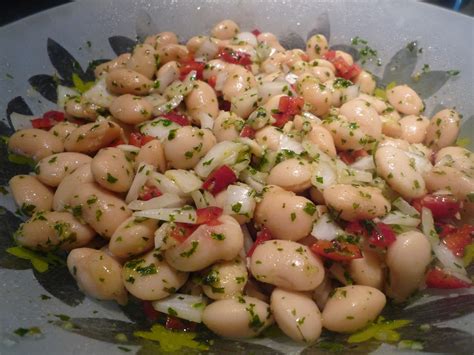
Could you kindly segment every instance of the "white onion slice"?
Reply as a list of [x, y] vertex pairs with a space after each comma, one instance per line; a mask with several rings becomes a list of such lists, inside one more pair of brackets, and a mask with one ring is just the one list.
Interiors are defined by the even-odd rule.
[[314, 159], [318, 161], [322, 161], [327, 162], [331, 164], [333, 163], [333, 159], [328, 155], [321, 150], [317, 145], [306, 139], [302, 141], [302, 145], [304, 149], [312, 159]]
[[279, 144], [279, 149], [282, 150], [287, 150], [292, 151], [298, 154], [302, 153], [304, 150], [302, 144], [295, 139], [288, 136], [289, 135], [282, 134], [280, 135]]
[[412, 227], [417, 227], [420, 223], [420, 219], [418, 218], [412, 217], [403, 213], [399, 211], [392, 211], [383, 218], [381, 220], [383, 223], [391, 225], [398, 225]]
[[329, 241], [333, 240], [339, 236], [345, 234], [343, 230], [333, 221], [331, 220], [330, 216], [325, 212], [313, 225], [312, 232], [311, 230], [311, 235], [319, 240], [329, 240]]
[[200, 123], [200, 127], [205, 129], [209, 129], [212, 130], [214, 126], [214, 119], [208, 114], [204, 112], [198, 114], [198, 116]]
[[170, 100], [164, 104], [163, 104], [159, 106], [155, 106], [153, 109], [153, 114], [156, 116], [166, 113], [174, 109], [175, 108], [183, 101], [184, 97], [183, 95], [176, 95]]
[[295, 74], [290, 72], [285, 77], [285, 81], [291, 85], [296, 84], [297, 81], [299, 76]]
[[241, 151], [248, 148], [244, 144], [228, 141], [224, 141], [217, 144], [211, 148], [201, 160], [197, 164], [194, 169], [198, 176], [202, 178], [206, 178], [214, 169], [224, 164], [231, 165], [235, 163]]
[[79, 92], [72, 88], [60, 85], [58, 85], [57, 88], [57, 104], [59, 108], [64, 109], [66, 103], [70, 98], [81, 95]]
[[224, 207], [224, 213], [229, 215], [233, 214], [242, 215], [250, 218], [253, 217], [254, 210], [256, 206], [256, 202], [254, 198], [255, 192], [250, 186], [243, 184], [234, 184], [228, 186], [227, 191], [227, 198]]
[[170, 131], [179, 129], [181, 126], [174, 122], [162, 118], [158, 118], [151, 121], [147, 121], [139, 126], [139, 129], [142, 134], [151, 136], [157, 138], [162, 141], [168, 137]]
[[403, 152], [407, 155], [411, 162], [413, 162], [415, 170], [421, 173], [424, 173], [430, 171], [433, 167], [431, 163], [427, 158], [422, 155], [407, 151]]
[[372, 173], [366, 171], [355, 169], [350, 168], [346, 168], [338, 169], [337, 176], [338, 174], [338, 183], [347, 184], [351, 184], [357, 182], [364, 182], [369, 183], [373, 181]]
[[375, 170], [375, 166], [373, 158], [371, 155], [360, 158], [357, 161], [350, 165], [351, 168], [361, 170], [368, 170], [373, 171]]
[[128, 204], [128, 208], [132, 210], [138, 210], [157, 209], [161, 208], [182, 207], [186, 201], [178, 196], [168, 193], [164, 193], [163, 195], [153, 198], [147, 201], [137, 200], [132, 201]]
[[134, 200], [138, 199], [140, 189], [144, 186], [148, 179], [148, 176], [153, 172], [154, 168], [153, 166], [145, 163], [141, 163], [138, 167], [137, 172], [125, 199], [126, 202], [129, 203]]
[[127, 144], [121, 144], [116, 147], [118, 148], [124, 152], [135, 154], [135, 155], [139, 153], [140, 149], [139, 147], [133, 145]]
[[196, 296], [184, 294], [180, 294], [176, 293], [164, 299], [152, 302], [154, 309], [160, 312], [175, 316], [179, 318], [198, 323], [202, 323], [202, 317], [203, 311], [206, 305], [204, 298], [201, 296]]
[[234, 38], [233, 36], [232, 42], [233, 44], [240, 45], [244, 42], [249, 45], [253, 47], [256, 47], [258, 43], [256, 37], [253, 33], [249, 32], [239, 32]]
[[413, 217], [419, 217], [420, 215], [418, 211], [406, 201], [403, 198], [399, 197], [392, 202], [393, 206], [394, 206], [404, 214]]
[[198, 178], [194, 172], [180, 169], [175, 170], [168, 170], [165, 172], [165, 176], [174, 181], [178, 186], [185, 194], [189, 194], [193, 191], [200, 189], [202, 185], [202, 181]]
[[90, 89], [83, 93], [82, 97], [91, 103], [102, 107], [109, 108], [113, 101], [117, 96], [111, 94], [107, 89], [105, 76], [102, 76]]
[[197, 215], [195, 209], [189, 206], [186, 206], [182, 208], [165, 208], [145, 210], [132, 213], [134, 216], [160, 220], [171, 222], [177, 222], [184, 223], [195, 224], [197, 220]]
[[268, 176], [268, 173], [258, 171], [252, 168], [247, 168], [242, 171], [239, 176], [239, 180], [243, 181], [251, 187], [256, 191], [260, 193], [264, 188], [266, 184], [266, 180]]
[[313, 171], [311, 179], [311, 182], [313, 186], [322, 191], [332, 185], [337, 183], [337, 173], [333, 167], [326, 162], [322, 161], [318, 163], [316, 162], [313, 163]]
[[302, 116], [312, 122], [320, 124], [322, 122], [320, 118], [313, 114], [307, 111], [305, 111], [301, 113]]
[[216, 56], [219, 51], [219, 49], [218, 45], [214, 41], [210, 39], [206, 39], [201, 45], [198, 49], [194, 55], [195, 60], [197, 61], [201, 61], [206, 62], [212, 59]]
[[14, 112], [10, 113], [10, 118], [13, 126], [16, 130], [30, 128], [32, 127], [31, 122], [31, 120], [37, 118], [38, 116], [29, 115], [25, 115]]
[[168, 193], [176, 195], [183, 197], [187, 195], [179, 188], [176, 182], [170, 179], [166, 176], [160, 173], [156, 172], [152, 172], [148, 181], [152, 185], [156, 187], [163, 193]]
[[166, 239], [168, 235], [170, 230], [171, 224], [165, 222], [155, 231], [154, 236], [154, 240], [155, 250], [164, 251], [166, 248]]
[[262, 105], [265, 104], [270, 98], [276, 95], [280, 95], [285, 93], [285, 91], [288, 91], [290, 86], [287, 81], [280, 80], [276, 80], [278, 81], [264, 82], [258, 86], [258, 94], [261, 99], [258, 104]]
[[342, 97], [345, 99], [342, 101], [347, 102], [358, 97], [359, 95], [359, 85], [351, 85], [346, 88], [342, 89]]

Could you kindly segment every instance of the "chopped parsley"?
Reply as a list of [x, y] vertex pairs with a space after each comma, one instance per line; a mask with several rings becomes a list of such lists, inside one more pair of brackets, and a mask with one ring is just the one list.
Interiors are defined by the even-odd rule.
[[107, 182], [112, 183], [112, 184], [117, 182], [118, 180], [118, 179], [109, 173], [107, 173], [107, 179], [106, 177]]

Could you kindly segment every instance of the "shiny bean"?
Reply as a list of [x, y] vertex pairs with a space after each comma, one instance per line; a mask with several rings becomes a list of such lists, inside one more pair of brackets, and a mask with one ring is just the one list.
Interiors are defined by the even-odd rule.
[[129, 94], [125, 94], [118, 97], [114, 99], [109, 109], [111, 114], [117, 119], [127, 124], [135, 125], [143, 122], [150, 119], [152, 117], [153, 105], [147, 100], [143, 98]]
[[35, 169], [38, 180], [47, 185], [54, 187], [58, 186], [64, 177], [82, 165], [90, 163], [92, 160], [89, 156], [79, 153], [65, 152], [56, 154], [46, 157], [39, 161]]
[[12, 194], [16, 204], [24, 214], [28, 215], [38, 211], [48, 211], [52, 209], [53, 199], [53, 193], [51, 189], [41, 183], [36, 177], [28, 175], [16, 175], [10, 179], [9, 184]]
[[150, 90], [154, 85], [152, 81], [145, 76], [139, 73], [129, 69], [115, 69], [108, 74], [106, 78], [106, 83], [108, 91], [114, 94], [119, 95], [127, 94], [140, 95], [144, 95], [148, 94]]
[[51, 133], [40, 129], [30, 128], [26, 129], [17, 130], [9, 139], [8, 144], [8, 149], [14, 153], [31, 158], [36, 161], [38, 161], [47, 156], [64, 151], [64, 146], [62, 141]]
[[108, 121], [102, 121], [100, 122], [94, 122], [87, 124], [81, 126], [72, 132], [66, 139], [64, 145], [66, 151], [78, 152], [87, 154], [95, 152], [102, 148], [107, 146], [120, 136], [122, 129], [115, 123]]
[[101, 149], [92, 160], [91, 165], [92, 173], [96, 182], [100, 185], [108, 190], [116, 192], [127, 192], [131, 186], [134, 176], [132, 163], [127, 158], [124, 152], [118, 148], [113, 147]]

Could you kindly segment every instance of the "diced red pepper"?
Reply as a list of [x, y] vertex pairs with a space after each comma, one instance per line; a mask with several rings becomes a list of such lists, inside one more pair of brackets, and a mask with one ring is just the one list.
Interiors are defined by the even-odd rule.
[[38, 129], [44, 129], [48, 130], [53, 127], [56, 123], [53, 119], [47, 118], [37, 118], [31, 120], [32, 127]]
[[155, 139], [154, 137], [146, 135], [142, 135], [141, 133], [136, 132], [132, 132], [130, 135], [129, 140], [129, 144], [137, 147], [141, 147], [147, 143]]
[[278, 112], [272, 114], [273, 118], [276, 120], [273, 125], [280, 128], [284, 126], [293, 116], [300, 113], [304, 105], [304, 98], [298, 97], [282, 96], [279, 101]]
[[49, 110], [51, 111], [48, 111], [43, 114], [43, 118], [47, 118], [52, 119], [57, 122], [61, 122], [65, 120], [65, 116], [64, 112], [57, 111], [53, 110]]
[[250, 32], [253, 34], [257, 37], [261, 34], [261, 31], [257, 29], [255, 29]]
[[192, 60], [190, 61], [182, 62], [180, 69], [180, 80], [184, 80], [187, 75], [192, 71], [196, 71], [196, 76], [198, 80], [202, 80], [203, 78], [203, 71], [205, 67], [205, 63]]
[[217, 76], [215, 75], [213, 75], [209, 77], [208, 81], [207, 81], [209, 85], [213, 88], [215, 88], [217, 81]]
[[436, 223], [435, 221], [435, 228], [440, 238], [443, 238], [447, 236], [451, 233], [455, 232], [457, 229], [457, 227], [451, 224], [447, 223]]
[[360, 150], [356, 150], [340, 151], [338, 154], [339, 158], [346, 164], [350, 165], [357, 161], [358, 159], [369, 155], [366, 150], [361, 149]]
[[109, 143], [109, 147], [116, 147], [120, 145], [126, 144], [126, 143], [123, 139], [119, 138], [115, 140], [110, 144]]
[[158, 197], [162, 195], [161, 191], [156, 187], [154, 186], [144, 186], [142, 190], [139, 195], [138, 199], [140, 200], [147, 201], [153, 198]]
[[428, 194], [421, 198], [414, 199], [412, 202], [413, 207], [421, 212], [423, 206], [424, 207], [430, 209], [433, 215], [433, 219], [437, 219], [452, 218], [460, 211], [461, 205], [459, 201], [455, 197], [447, 195], [434, 195]]
[[255, 137], [255, 133], [256, 133], [254, 129], [247, 125], [245, 125], [241, 131], [240, 133], [240, 137], [245, 137], [253, 139]]
[[351, 221], [353, 222], [349, 222], [345, 229], [347, 233], [355, 235], [360, 236], [368, 237], [368, 233], [366, 228], [358, 221]]
[[248, 66], [252, 64], [252, 61], [249, 54], [243, 52], [237, 51], [228, 48], [224, 48], [222, 49], [221, 49], [217, 56], [217, 58], [219, 58], [229, 63], [236, 64], [244, 66]]
[[220, 99], [218, 103], [219, 110], [228, 111], [230, 111], [231, 105], [232, 104], [228, 101], [221, 99]]
[[361, 68], [356, 64], [349, 65], [341, 56], [337, 56], [335, 51], [327, 51], [322, 57], [327, 60], [333, 64], [336, 69], [336, 76], [349, 80], [355, 77], [360, 74]]
[[257, 234], [256, 238], [254, 242], [250, 248], [247, 253], [247, 257], [251, 257], [253, 254], [257, 246], [258, 246], [266, 241], [273, 239], [273, 238], [269, 230], [265, 227], [263, 227]]
[[201, 224], [205, 224], [212, 225], [221, 224], [216, 220], [222, 215], [223, 211], [222, 208], [217, 207], [213, 206], [209, 206], [211, 207], [200, 208], [196, 210], [197, 215], [197, 219], [196, 224], [200, 225]]
[[466, 224], [445, 236], [442, 241], [453, 253], [455, 255], [459, 257], [463, 257], [466, 246], [472, 243], [474, 234], [474, 226]]
[[362, 258], [362, 253], [360, 249], [357, 245], [346, 242], [335, 240], [330, 241], [326, 240], [319, 240], [311, 246], [311, 250], [316, 254], [327, 258], [332, 260], [339, 261], [347, 261], [355, 259]]
[[428, 288], [449, 289], [469, 288], [472, 284], [458, 278], [450, 274], [439, 268], [436, 268], [429, 270], [426, 276], [426, 284]]
[[237, 181], [237, 177], [233, 170], [227, 165], [223, 165], [213, 171], [203, 183], [202, 188], [210, 192], [214, 195], [224, 190], [231, 184]]
[[394, 232], [390, 226], [382, 222], [376, 224], [371, 233], [369, 237], [369, 243], [382, 248], [385, 248], [391, 245], [396, 240], [396, 236]]
[[149, 301], [143, 301], [142, 304], [144, 313], [147, 319], [151, 321], [156, 321], [159, 317], [160, 313], [154, 309], [151, 302]]
[[194, 225], [190, 224], [175, 222], [175, 226], [170, 233], [170, 236], [176, 240], [180, 243], [184, 242], [193, 232], [197, 229], [198, 225]]
[[191, 331], [189, 332], [195, 331], [197, 324], [197, 323], [184, 320], [183, 320], [179, 318], [168, 315], [166, 319], [165, 326], [165, 328], [170, 330], [185, 331]]
[[185, 116], [177, 113], [170, 112], [162, 115], [161, 116], [168, 120], [176, 123], [182, 126], [187, 126], [191, 124], [189, 119]]

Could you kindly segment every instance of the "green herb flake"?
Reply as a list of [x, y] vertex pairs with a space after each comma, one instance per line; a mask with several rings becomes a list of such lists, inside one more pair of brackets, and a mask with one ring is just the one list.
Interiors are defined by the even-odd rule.
[[26, 335], [30, 336], [33, 335], [37, 335], [42, 334], [42, 333], [39, 327], [23, 328], [20, 327], [14, 331], [15, 334], [21, 337], [23, 337]]
[[51, 299], [51, 297], [47, 295], [43, 294], [40, 295], [41, 300], [47, 300]]
[[316, 206], [312, 203], [308, 202], [303, 209], [308, 215], [313, 216], [316, 211]]
[[225, 235], [221, 233], [219, 233], [211, 232], [211, 237], [212, 239], [220, 241], [225, 240]]
[[118, 346], [118, 350], [119, 349], [125, 352], [131, 352], [132, 350], [123, 346]]
[[94, 85], [94, 81], [85, 82], [81, 79], [77, 73], [73, 73], [72, 76], [72, 81], [75, 89], [82, 94], [83, 93], [87, 91]]
[[109, 173], [107, 173], [107, 179], [106, 177], [107, 182], [111, 183], [112, 184], [117, 182], [118, 180], [118, 179]]
[[188, 258], [195, 253], [199, 244], [199, 242], [195, 240], [193, 242], [192, 240], [191, 248], [188, 250], [181, 253], [180, 254], [181, 257], [185, 257]]
[[242, 203], [238, 202], [234, 204], [233, 203], [232, 208], [231, 206], [233, 212], [238, 213], [240, 212], [242, 205]]

